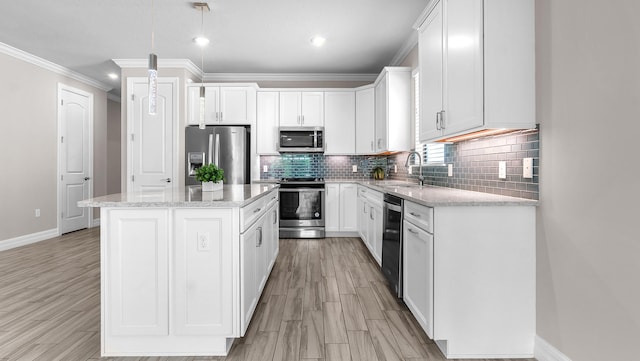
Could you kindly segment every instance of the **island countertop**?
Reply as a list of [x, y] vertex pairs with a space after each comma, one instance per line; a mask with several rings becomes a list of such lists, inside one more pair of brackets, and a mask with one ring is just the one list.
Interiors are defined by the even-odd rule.
[[242, 207], [249, 204], [266, 195], [279, 186], [275, 184], [254, 184], [250, 185], [224, 185], [223, 191], [203, 192], [201, 186], [174, 187], [159, 191], [134, 192], [114, 194], [78, 201], [78, 207], [178, 207], [201, 208], [232, 207]]

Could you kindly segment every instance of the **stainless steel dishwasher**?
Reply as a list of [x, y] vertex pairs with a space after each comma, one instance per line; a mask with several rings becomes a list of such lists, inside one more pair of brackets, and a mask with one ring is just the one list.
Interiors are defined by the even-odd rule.
[[398, 298], [402, 298], [402, 238], [403, 210], [403, 199], [389, 194], [384, 194], [383, 223], [382, 262], [382, 270], [391, 287], [395, 290]]

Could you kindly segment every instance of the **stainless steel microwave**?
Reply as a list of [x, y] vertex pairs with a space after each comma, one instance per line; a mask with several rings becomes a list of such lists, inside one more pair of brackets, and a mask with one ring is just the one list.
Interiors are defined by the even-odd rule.
[[282, 153], [303, 152], [324, 152], [324, 127], [280, 127], [279, 132], [278, 151]]

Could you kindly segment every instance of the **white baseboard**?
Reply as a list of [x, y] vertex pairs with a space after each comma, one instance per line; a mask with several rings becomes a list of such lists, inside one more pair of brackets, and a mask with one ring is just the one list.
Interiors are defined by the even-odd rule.
[[53, 238], [58, 236], [58, 231], [55, 227], [54, 229], [47, 230], [17, 237], [0, 241], [0, 251], [2, 251], [26, 245], [42, 241], [48, 239]]
[[100, 218], [95, 218], [92, 223], [92, 227], [99, 227], [100, 225]]
[[535, 341], [534, 354], [535, 358], [539, 361], [571, 361], [571, 359], [565, 355], [553, 346], [540, 337], [541, 336], [536, 335]]

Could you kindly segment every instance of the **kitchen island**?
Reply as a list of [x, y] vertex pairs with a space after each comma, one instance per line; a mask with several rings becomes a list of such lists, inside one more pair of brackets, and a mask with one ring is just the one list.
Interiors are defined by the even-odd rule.
[[163, 191], [115, 194], [81, 201], [79, 207], [101, 207], [101, 356], [162, 356], [201, 355], [226, 356], [235, 338], [243, 336], [278, 253], [278, 186], [273, 184], [255, 185], [225, 185], [221, 192], [202, 192], [200, 186], [167, 189]]

